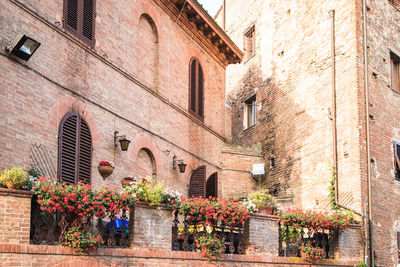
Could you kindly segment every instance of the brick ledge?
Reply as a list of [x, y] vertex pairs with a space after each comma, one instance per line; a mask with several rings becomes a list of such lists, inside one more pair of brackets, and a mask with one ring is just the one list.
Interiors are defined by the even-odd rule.
[[[88, 254], [90, 255], [75, 252], [70, 248], [59, 246], [37, 245], [25, 244], [27, 245], [13, 244], [0, 244], [0, 254], [15, 254], [58, 255], [64, 255], [80, 257], [119, 257], [165, 259], [188, 260], [207, 261], [200, 253], [189, 252], [173, 251], [152, 250], [140, 248], [116, 249], [107, 248], [99, 249], [95, 252]], [[311, 266], [310, 264], [299, 258], [295, 257], [283, 257], [259, 255], [221, 255], [221, 262], [234, 262], [254, 264], [263, 264], [274, 263], [302, 265], [307, 266]], [[353, 266], [359, 262], [355, 260], [327, 260], [318, 265], [331, 266]]]
[[0, 188], [0, 196], [11, 196], [27, 198], [31, 198], [33, 194], [31, 191], [20, 190], [4, 188]]

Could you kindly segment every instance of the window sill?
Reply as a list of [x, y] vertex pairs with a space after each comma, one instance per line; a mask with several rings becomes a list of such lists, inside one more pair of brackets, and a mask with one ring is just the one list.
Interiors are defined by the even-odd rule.
[[251, 129], [252, 129], [257, 125], [255, 124], [254, 124], [250, 126], [244, 129], [243, 129], [242, 133], [244, 133], [250, 130]]
[[193, 118], [200, 122], [204, 124], [204, 116], [202, 117], [197, 114], [189, 109], [188, 112]]
[[243, 63], [245, 64], [255, 57], [256, 54], [252, 55], [249, 59], [248, 57]]

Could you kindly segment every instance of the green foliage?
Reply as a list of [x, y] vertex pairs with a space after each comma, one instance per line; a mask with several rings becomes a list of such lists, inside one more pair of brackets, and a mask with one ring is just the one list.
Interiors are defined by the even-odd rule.
[[282, 225], [281, 228], [281, 234], [282, 240], [284, 240], [286, 242], [294, 243], [301, 238], [301, 231], [300, 229], [293, 226]]
[[274, 207], [276, 206], [276, 201], [274, 197], [269, 194], [269, 190], [268, 189], [265, 189], [249, 194], [248, 198], [252, 203], [256, 205], [257, 208]]
[[361, 262], [355, 265], [355, 267], [367, 267], [367, 264], [363, 261], [361, 261]]
[[31, 168], [28, 171], [29, 176], [31, 176], [37, 178], [44, 176], [44, 171], [40, 168], [34, 164], [31, 164]]
[[338, 212], [340, 212], [339, 211], [343, 213], [352, 220], [352, 221], [357, 222], [355, 213], [352, 211], [341, 208], [337, 205], [335, 197], [335, 169], [331, 164], [329, 168], [331, 175], [329, 179], [329, 192], [328, 196], [331, 207], [332, 210]]
[[102, 245], [103, 241], [100, 235], [97, 236], [97, 238], [92, 234], [90, 232], [86, 232], [76, 227], [71, 227], [65, 234], [65, 243], [62, 245], [73, 248], [75, 252], [88, 253], [90, 249], [96, 249]]
[[224, 240], [223, 239], [219, 239], [216, 234], [213, 235], [207, 232], [202, 235], [198, 237], [195, 239], [197, 247], [201, 250], [203, 256], [207, 257], [210, 261], [214, 260], [218, 260], [218, 256], [219, 254], [224, 252], [225, 250]]
[[0, 179], [1, 183], [5, 185], [9, 188], [16, 188], [16, 189], [20, 188], [27, 183], [28, 179], [28, 175], [23, 169], [16, 167], [13, 168], [5, 170], [1, 173]]
[[300, 250], [304, 253], [305, 259], [306, 261], [311, 263], [318, 262], [325, 258], [326, 255], [324, 250], [322, 248], [315, 246], [310, 242], [306, 242], [308, 243], [303, 244], [300, 246]]
[[135, 183], [129, 186], [125, 187], [124, 191], [131, 193], [135, 193], [137, 198], [141, 201], [147, 202], [151, 205], [157, 205], [162, 204], [165, 198], [166, 189], [163, 185], [162, 183], [157, 183], [153, 186], [151, 182], [151, 177], [145, 177], [147, 178], [142, 178], [140, 179]]

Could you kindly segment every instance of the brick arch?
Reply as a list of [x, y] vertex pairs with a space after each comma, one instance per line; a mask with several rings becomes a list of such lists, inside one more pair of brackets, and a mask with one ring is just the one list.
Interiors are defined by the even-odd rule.
[[201, 164], [196, 160], [191, 159], [187, 164], [185, 172], [183, 176], [183, 181], [187, 187], [188, 185], [189, 187], [190, 177], [193, 171], [197, 169], [197, 168], [201, 166]]
[[140, 134], [135, 137], [135, 139], [131, 141], [128, 152], [128, 158], [136, 163], [138, 158], [139, 152], [140, 150], [145, 149], [148, 154], [150, 152], [155, 164], [156, 172], [158, 175], [160, 174], [162, 169], [163, 169], [160, 151], [157, 146], [149, 135], [145, 134]]
[[97, 147], [100, 143], [100, 135], [98, 130], [96, 121], [93, 115], [90, 111], [88, 107], [81, 101], [75, 98], [68, 96], [64, 96], [59, 98], [55, 104], [50, 108], [48, 115], [49, 123], [52, 129], [58, 132], [60, 122], [65, 115], [70, 112], [74, 112], [79, 113], [79, 115], [83, 117], [88, 124], [91, 132], [92, 138], [92, 143], [93, 147]]
[[150, 5], [148, 0], [137, 0], [132, 11], [132, 15], [133, 19], [137, 23], [139, 23], [140, 17], [145, 14], [151, 18], [154, 23], [154, 26], [157, 28], [158, 40], [162, 44], [165, 39], [166, 34], [160, 26], [163, 24], [159, 21], [160, 17], [157, 10], [151, 4]]

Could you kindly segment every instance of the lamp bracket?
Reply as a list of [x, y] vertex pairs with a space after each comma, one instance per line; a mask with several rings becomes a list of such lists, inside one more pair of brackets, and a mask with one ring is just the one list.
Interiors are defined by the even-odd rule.
[[181, 160], [178, 160], [176, 155], [174, 155], [173, 158], [173, 170], [177, 169], [176, 168], [176, 165], [180, 163], [184, 163], [183, 162], [182, 158]]
[[118, 143], [117, 143], [120, 138], [126, 138], [126, 135], [118, 135], [119, 133], [120, 132], [116, 131], [114, 133], [114, 146], [117, 147], [118, 145]]

